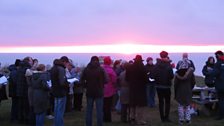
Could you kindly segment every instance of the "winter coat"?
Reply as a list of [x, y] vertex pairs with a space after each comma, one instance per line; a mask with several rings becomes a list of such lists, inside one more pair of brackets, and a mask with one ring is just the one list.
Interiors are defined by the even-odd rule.
[[116, 92], [117, 89], [116, 88], [117, 76], [112, 67], [108, 65], [104, 65], [103, 67], [108, 77], [108, 81], [105, 85], [104, 83], [104, 97], [109, 97], [113, 96]]
[[[190, 67], [189, 69], [181, 69], [176, 72], [174, 80], [175, 99], [176, 99], [179, 104], [184, 105], [190, 105], [192, 97], [192, 83], [194, 79], [193, 73], [194, 69]], [[181, 75], [181, 71], [182, 73], [184, 75]]]
[[204, 81], [207, 86], [210, 87], [214, 87], [215, 85], [215, 77], [214, 77], [208, 73], [213, 70], [215, 65], [214, 64], [210, 64], [207, 62], [206, 61], [206, 65], [203, 67], [202, 72], [205, 77]]
[[214, 71], [209, 72], [209, 74], [216, 78], [215, 81], [215, 87], [217, 92], [221, 92], [224, 93], [224, 56], [221, 56], [217, 61], [215, 64], [215, 66], [213, 70]]
[[80, 78], [81, 83], [85, 86], [83, 87], [86, 88], [86, 95], [87, 97], [96, 98], [102, 98], [104, 95], [103, 91], [104, 87], [104, 84], [107, 83], [107, 78], [104, 70], [100, 65], [97, 61], [97, 63], [93, 62], [90, 62], [84, 70], [81, 76], [81, 80]]
[[129, 66], [126, 72], [126, 80], [129, 84], [129, 92], [130, 90], [129, 97], [129, 102], [130, 106], [137, 106], [142, 107], [147, 105], [146, 90], [146, 85], [148, 81], [147, 74], [146, 70], [145, 69], [144, 64], [141, 62], [133, 62], [135, 63], [130, 66]]
[[172, 68], [170, 62], [166, 60], [158, 59], [157, 58], [157, 62], [155, 66], [153, 74], [153, 78], [155, 79], [156, 83], [156, 87], [159, 88], [170, 88], [172, 84], [172, 82], [171, 82], [174, 76]]
[[16, 97], [16, 93], [17, 89], [16, 86], [17, 88], [17, 67], [14, 65], [10, 65], [8, 68], [10, 72], [8, 81], [9, 83], [9, 96], [12, 97]]
[[121, 86], [120, 89], [120, 100], [121, 104], [129, 104], [129, 85], [127, 81], [125, 80], [126, 76], [126, 71], [122, 71], [124, 72], [121, 72], [118, 81], [119, 79], [119, 85]]
[[65, 73], [65, 67], [61, 64], [57, 64], [53, 66], [50, 72], [51, 79], [52, 85], [52, 92], [54, 97], [58, 98], [65, 97], [68, 92], [68, 84], [67, 79]]
[[17, 74], [17, 84], [16, 95], [19, 97], [23, 97], [27, 98], [28, 96], [28, 88], [27, 79], [25, 75], [27, 69], [31, 68], [32, 67], [28, 64], [30, 63], [25, 62], [21, 62], [18, 69]]
[[48, 76], [46, 72], [35, 72], [32, 76], [31, 82], [32, 82], [33, 93], [32, 97], [33, 95], [33, 103], [34, 113], [39, 114], [47, 111], [49, 102], [49, 94], [50, 88], [47, 83], [47, 76]]

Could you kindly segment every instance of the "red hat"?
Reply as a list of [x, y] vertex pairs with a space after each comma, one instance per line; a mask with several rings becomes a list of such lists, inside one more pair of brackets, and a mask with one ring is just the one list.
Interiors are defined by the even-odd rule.
[[164, 51], [160, 52], [160, 57], [163, 58], [167, 58], [168, 57], [168, 53], [169, 52]]
[[104, 64], [107, 65], [111, 65], [112, 61], [110, 57], [108, 56], [109, 57], [105, 57], [104, 60]]

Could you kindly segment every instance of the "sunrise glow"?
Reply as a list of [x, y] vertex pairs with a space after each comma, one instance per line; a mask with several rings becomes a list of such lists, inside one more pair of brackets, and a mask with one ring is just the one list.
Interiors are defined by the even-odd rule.
[[161, 50], [165, 50], [171, 53], [191, 52], [192, 53], [205, 53], [214, 52], [218, 50], [224, 50], [224, 45], [211, 45], [205, 46], [181, 45], [158, 45], [138, 44], [116, 44], [114, 45], [99, 45], [79, 46], [43, 46], [35, 47], [37, 46], [21, 47], [0, 47], [0, 53], [118, 53], [125, 54], [144, 53], [157, 53], [161, 51]]

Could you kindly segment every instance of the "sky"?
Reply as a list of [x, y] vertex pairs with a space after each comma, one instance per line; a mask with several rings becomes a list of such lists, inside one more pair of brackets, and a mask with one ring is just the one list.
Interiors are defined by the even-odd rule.
[[200, 45], [204, 46], [211, 45], [224, 45], [224, 0], [62, 0], [0, 0], [0, 48], [15, 47], [34, 46], [79, 46], [115, 44], [137, 44], [160, 45]]

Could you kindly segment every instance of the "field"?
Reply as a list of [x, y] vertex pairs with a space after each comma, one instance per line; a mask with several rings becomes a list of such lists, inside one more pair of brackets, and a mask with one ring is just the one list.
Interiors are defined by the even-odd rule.
[[[173, 97], [172, 95], [172, 100], [171, 104], [172, 104], [171, 108], [170, 119], [173, 121], [170, 123], [161, 123], [159, 116], [158, 105], [157, 103], [156, 108], [145, 108], [144, 115], [148, 123], [148, 125], [153, 126], [178, 126], [177, 104]], [[64, 118], [65, 124], [65, 126], [84, 126], [85, 124], [85, 100], [84, 102], [84, 110], [81, 112], [74, 111], [70, 113], [66, 113]], [[218, 121], [214, 120], [214, 116], [208, 116], [204, 115], [201, 111], [201, 114], [198, 116], [193, 116], [192, 118], [192, 122], [191, 126], [223, 126], [224, 122], [224, 120]], [[10, 112], [11, 100], [6, 100], [8, 101], [2, 101], [1, 105], [0, 106], [0, 126], [22, 126], [24, 125], [19, 125], [14, 123], [10, 123], [9, 119], [10, 117]], [[111, 123], [106, 123], [103, 125], [108, 126], [129, 126], [129, 124], [121, 123], [120, 120], [120, 115], [115, 112], [113, 112], [112, 118], [113, 122]], [[54, 121], [46, 119], [45, 121], [45, 125], [48, 126], [52, 126]], [[201, 85], [203, 84], [203, 80], [201, 77], [197, 77], [197, 85]], [[95, 120], [95, 115], [94, 117], [94, 122]], [[199, 106], [198, 106], [199, 108], [201, 107]], [[96, 123], [93, 124], [96, 125]]]

